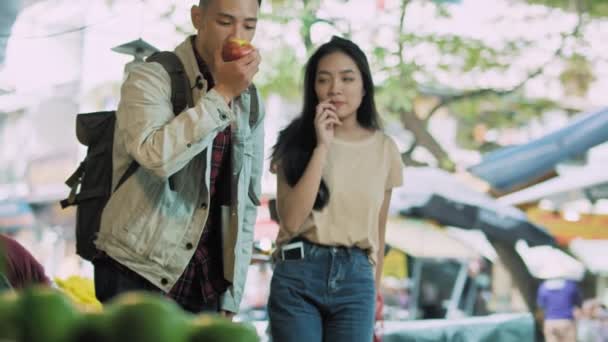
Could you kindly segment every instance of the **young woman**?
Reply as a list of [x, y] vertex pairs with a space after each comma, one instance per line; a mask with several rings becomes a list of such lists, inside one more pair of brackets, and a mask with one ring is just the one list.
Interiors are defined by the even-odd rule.
[[367, 59], [358, 46], [349, 40], [334, 37], [315, 52], [306, 65], [304, 85], [304, 102], [302, 114], [286, 127], [280, 134], [272, 156], [272, 170], [278, 174], [277, 205], [280, 222], [275, 263], [268, 306], [272, 339], [277, 342], [356, 341], [371, 342], [373, 333], [376, 289], [379, 284], [383, 258], [386, 219], [392, 188], [402, 183], [402, 167], [400, 155], [393, 141], [381, 131], [374, 100], [374, 87]]

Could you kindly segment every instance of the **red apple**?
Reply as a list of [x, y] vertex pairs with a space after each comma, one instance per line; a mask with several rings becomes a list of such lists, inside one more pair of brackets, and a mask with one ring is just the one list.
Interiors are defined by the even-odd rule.
[[222, 58], [227, 62], [237, 60], [250, 53], [255, 49], [252, 44], [247, 41], [242, 39], [230, 38], [224, 45], [222, 49]]

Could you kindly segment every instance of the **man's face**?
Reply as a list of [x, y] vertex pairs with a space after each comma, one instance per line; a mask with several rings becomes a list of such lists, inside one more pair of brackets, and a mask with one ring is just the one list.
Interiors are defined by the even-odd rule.
[[251, 41], [255, 33], [259, 9], [258, 0], [210, 0], [206, 7], [193, 6], [191, 13], [193, 24], [197, 31], [198, 36], [197, 41], [197, 48], [202, 55], [203, 59], [207, 60], [213, 58], [215, 51], [220, 51], [224, 43], [230, 38], [236, 38]]

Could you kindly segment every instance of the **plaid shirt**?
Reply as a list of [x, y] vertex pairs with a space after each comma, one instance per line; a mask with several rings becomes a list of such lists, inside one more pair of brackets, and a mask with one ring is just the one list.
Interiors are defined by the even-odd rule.
[[[229, 125], [225, 130], [219, 133], [213, 141], [212, 149], [209, 192], [210, 198], [209, 215], [202, 235], [192, 259], [181, 276], [168, 294], [172, 298], [183, 307], [198, 312], [204, 305], [217, 299], [229, 287], [229, 282], [225, 280], [223, 273], [220, 210], [220, 206], [227, 203], [229, 179], [227, 179], [230, 162], [231, 132]], [[212, 88], [214, 84], [211, 74], [195, 48], [194, 50], [199, 68], [208, 84], [208, 89]]]
[[205, 304], [218, 298], [219, 295], [226, 291], [229, 284], [225, 279], [223, 274], [221, 232], [219, 210], [222, 203], [220, 194], [215, 190], [219, 189], [225, 190], [224, 184], [228, 184], [223, 176], [228, 173], [224, 172], [229, 164], [231, 136], [230, 126], [223, 131], [219, 133], [214, 140], [211, 160], [210, 193], [211, 202], [210, 211], [205, 228], [192, 259], [181, 276], [168, 294], [172, 298], [183, 307], [196, 311]]

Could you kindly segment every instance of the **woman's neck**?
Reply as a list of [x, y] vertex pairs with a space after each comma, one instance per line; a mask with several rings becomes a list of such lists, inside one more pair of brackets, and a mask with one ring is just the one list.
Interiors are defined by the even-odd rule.
[[348, 141], [359, 140], [369, 136], [372, 132], [372, 131], [361, 126], [357, 120], [356, 115], [352, 115], [342, 121], [342, 125], [336, 126], [335, 131], [335, 137], [339, 139]]

